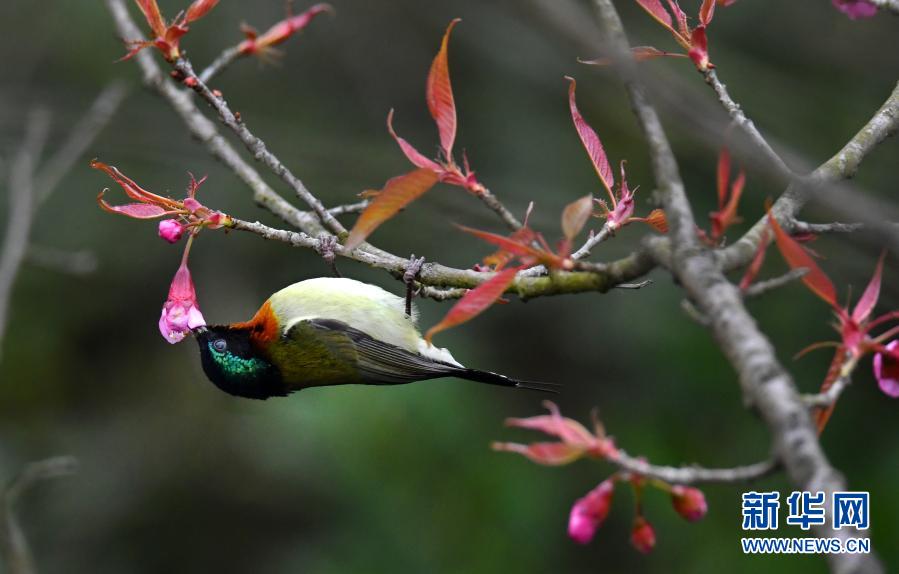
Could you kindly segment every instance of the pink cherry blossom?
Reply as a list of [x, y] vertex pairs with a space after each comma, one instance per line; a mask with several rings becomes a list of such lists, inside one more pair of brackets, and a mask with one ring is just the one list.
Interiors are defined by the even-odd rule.
[[168, 298], [164, 304], [159, 322], [159, 328], [162, 335], [169, 343], [174, 344], [181, 341], [193, 329], [206, 324], [198, 305], [195, 289], [185, 258], [178, 269], [171, 283]]
[[887, 344], [885, 348], [890, 354], [880, 352], [876, 353], [873, 359], [873, 368], [875, 377], [881, 390], [890, 397], [899, 398], [899, 340], [894, 340]]
[[877, 13], [877, 6], [866, 0], [832, 0], [833, 5], [851, 19], [860, 19], [874, 17]]

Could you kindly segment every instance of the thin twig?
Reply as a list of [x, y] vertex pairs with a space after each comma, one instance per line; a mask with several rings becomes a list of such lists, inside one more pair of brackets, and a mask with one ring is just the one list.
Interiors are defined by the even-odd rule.
[[35, 209], [45, 201], [77, 162], [81, 159], [116, 112], [129, 92], [122, 81], [113, 81], [101, 91], [85, 114], [71, 130], [59, 150], [47, 160], [35, 177]]
[[489, 189], [483, 188], [481, 192], [476, 195], [492, 210], [498, 215], [501, 219], [511, 230], [515, 231], [521, 228], [522, 224]]
[[77, 459], [69, 456], [59, 456], [28, 464], [7, 486], [0, 500], [1, 515], [0, 520], [0, 550], [7, 574], [33, 574], [37, 571], [23, 530], [18, 520], [15, 510], [18, 501], [32, 486], [41, 481], [71, 475], [77, 469]]
[[714, 68], [708, 68], [702, 73], [706, 83], [714, 90], [720, 102], [736, 125], [743, 130], [755, 146], [768, 161], [777, 171], [780, 176], [789, 179], [793, 178], [793, 172], [773, 149], [751, 120], [746, 116], [741, 107], [730, 96], [725, 85], [720, 81]]
[[174, 62], [173, 66], [185, 79], [194, 79], [190, 87], [206, 101], [217, 113], [223, 124], [233, 131], [256, 160], [261, 162], [290, 187], [302, 201], [314, 211], [322, 223], [338, 236], [347, 231], [337, 219], [329, 213], [322, 203], [288, 167], [272, 152], [267, 148], [266, 144], [251, 131], [242, 119], [235, 115], [223, 96], [213, 92], [195, 73], [191, 64], [187, 59], [181, 58]]
[[794, 220], [792, 224], [792, 233], [811, 233], [816, 234], [839, 233], [852, 233], [860, 231], [865, 228], [865, 223], [843, 223], [839, 222], [823, 223], [817, 224]]
[[3, 243], [0, 247], [0, 357], [2, 357], [2, 344], [7, 326], [12, 290], [18, 272], [27, 252], [35, 202], [35, 189], [34, 182], [35, 172], [48, 137], [50, 117], [46, 110], [33, 110], [27, 117], [25, 135], [10, 168], [8, 187], [9, 207], [7, 228]]
[[216, 76], [228, 66], [235, 61], [241, 56], [239, 45], [235, 45], [226, 49], [217, 57], [199, 74], [199, 79], [203, 82], [207, 84]]
[[856, 367], [857, 367], [859, 358], [851, 353], [847, 353], [846, 357], [840, 367], [839, 375], [827, 389], [815, 394], [807, 394], [802, 397], [804, 403], [811, 408], [826, 408], [835, 404], [841, 395], [852, 382], [852, 376]]
[[751, 482], [766, 477], [779, 468], [777, 461], [773, 459], [769, 459], [748, 465], [729, 468], [707, 468], [696, 465], [690, 465], [678, 467], [653, 465], [649, 463], [643, 458], [631, 456], [619, 449], [616, 456], [605, 459], [623, 470], [676, 485], [690, 485], [704, 483], [738, 483]]
[[890, 11], [895, 15], [899, 15], [899, 0], [867, 0], [872, 4], [873, 4], [879, 8]]
[[346, 214], [358, 213], [364, 210], [370, 204], [370, 200], [366, 199], [355, 203], [341, 205], [328, 209], [329, 213], [335, 217]]
[[26, 261], [30, 264], [54, 271], [71, 275], [86, 275], [95, 272], [98, 266], [97, 256], [90, 250], [68, 251], [56, 248], [31, 244], [26, 255]]
[[[800, 181], [794, 181], [772, 206], [771, 212], [788, 232], [793, 232], [792, 224], [799, 211], [821, 190], [823, 185], [830, 184], [853, 177], [864, 159], [881, 143], [899, 130], [899, 82], [898, 82], [885, 102], [860, 130], [834, 155], [827, 161], [819, 166], [810, 176]], [[767, 216], [762, 216], [740, 239], [716, 254], [720, 263], [725, 270], [731, 270], [743, 267], [753, 258], [764, 231], [768, 226]], [[844, 212], [850, 205], [846, 204], [843, 208]]]
[[576, 260], [582, 259], [590, 255], [593, 248], [613, 235], [612, 229], [608, 225], [604, 225], [598, 232], [592, 234], [584, 244], [583, 246], [573, 253], [571, 257]]
[[760, 296], [770, 291], [781, 287], [799, 279], [806, 275], [810, 271], [806, 268], [796, 268], [780, 276], [770, 279], [756, 282], [750, 285], [744, 290], [743, 295], [746, 299]]

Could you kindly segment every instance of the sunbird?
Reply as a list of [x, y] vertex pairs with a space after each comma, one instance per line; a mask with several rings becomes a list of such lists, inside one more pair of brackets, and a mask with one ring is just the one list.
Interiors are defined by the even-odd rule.
[[310, 387], [350, 384], [391, 385], [448, 377], [454, 377], [487, 384], [552, 392], [557, 385], [516, 380], [496, 373], [467, 368], [455, 360], [448, 350], [434, 346], [423, 338], [415, 324], [415, 313], [407, 314], [405, 300], [373, 285], [346, 278], [316, 278], [295, 283], [273, 294], [249, 321], [227, 325], [198, 327], [192, 331], [199, 345], [203, 370], [207, 377], [220, 389], [232, 395], [255, 399], [283, 396]]

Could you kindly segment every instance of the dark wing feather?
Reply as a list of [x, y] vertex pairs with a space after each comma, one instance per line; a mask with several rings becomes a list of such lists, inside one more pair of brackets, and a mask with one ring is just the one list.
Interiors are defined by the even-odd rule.
[[369, 335], [340, 321], [328, 319], [312, 319], [301, 323], [291, 328], [288, 338], [300, 324], [306, 325], [297, 332], [305, 331], [310, 327], [317, 332], [319, 340], [327, 344], [337, 353], [345, 354], [351, 347], [355, 355], [355, 362], [364, 383], [371, 384], [398, 384], [461, 374], [467, 369], [440, 362], [375, 339]]

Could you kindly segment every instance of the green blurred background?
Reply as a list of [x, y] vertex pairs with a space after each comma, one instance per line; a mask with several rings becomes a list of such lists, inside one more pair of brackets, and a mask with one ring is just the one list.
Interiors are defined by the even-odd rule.
[[[504, 417], [540, 414], [542, 396], [449, 380], [388, 388], [354, 387], [308, 390], [285, 399], [255, 402], [224, 395], [204, 379], [192, 342], [170, 347], [155, 326], [182, 248], [158, 240], [154, 224], [113, 217], [96, 208], [95, 193], [112, 182], [86, 166], [92, 156], [115, 165], [150, 189], [180, 195], [190, 172], [210, 175], [200, 194], [205, 203], [245, 219], [275, 220], [251, 202], [248, 190], [191, 138], [165, 103], [139, 87], [136, 63], [113, 63], [124, 51], [102, 2], [14, 1], [0, 3], [0, 52], [6, 57], [0, 85], [0, 154], [8, 160], [22, 138], [24, 112], [37, 103], [54, 111], [52, 150], [107, 81], [125, 77], [135, 88], [119, 113], [40, 213], [32, 236], [35, 244], [95, 252], [98, 272], [78, 278], [27, 265], [18, 278], [0, 377], [0, 477], [10, 477], [26, 462], [65, 452], [81, 460], [78, 475], [41, 485], [24, 500], [20, 510], [41, 572], [477, 573], [826, 571], [824, 558], [743, 556], [739, 548], [741, 486], [708, 486], [709, 515], [696, 525], [683, 522], [662, 493], [650, 491], [645, 509], [659, 536], [655, 553], [643, 557], [627, 545], [633, 503], [621, 489], [608, 520], [590, 545], [578, 546], [565, 535], [569, 506], [613, 470], [593, 461], [550, 469], [487, 448], [492, 439], [527, 441], [539, 437], [502, 427]], [[410, 168], [384, 127], [388, 109], [396, 108], [396, 129], [426, 153], [436, 148], [436, 134], [424, 103], [424, 80], [448, 20], [463, 17], [450, 46], [450, 65], [460, 120], [459, 138], [480, 178], [518, 215], [534, 200], [533, 226], [555, 239], [563, 205], [600, 187], [570, 123], [563, 74], [578, 77], [581, 110], [603, 138], [613, 163], [627, 157], [631, 184], [641, 184], [638, 211], [646, 214], [652, 185], [645, 150], [620, 86], [608, 74], [575, 63], [577, 57], [595, 57], [598, 38], [588, 3], [462, 0], [371, 2], [335, 0], [336, 18], [323, 17], [289, 44], [279, 66], [240, 61], [214, 82], [248, 123], [326, 204], [336, 206]], [[621, 446], [660, 464], [738, 465], [765, 458], [770, 440], [762, 422], [744, 408], [735, 376], [706, 331], [681, 312], [681, 290], [661, 271], [644, 290], [514, 301], [437, 338], [471, 366], [565, 385], [558, 401], [565, 414], [585, 421], [594, 405]], [[747, 1], [719, 11], [710, 29], [711, 55], [732, 94], [785, 154], [816, 165], [841, 147], [891, 92], [898, 67], [895, 17], [851, 22], [823, 0], [795, 2]], [[878, 391], [866, 360], [823, 437], [823, 444], [853, 490], [871, 490], [873, 545], [888, 564], [899, 565], [897, 404]], [[203, 233], [190, 262], [204, 314], [212, 323], [247, 319], [270, 293], [292, 282], [329, 273], [318, 255], [244, 234]], [[646, 63], [696, 211], [701, 220], [713, 208], [716, 153], [726, 126], [711, 94], [687, 60]], [[454, 229], [453, 222], [501, 232], [490, 211], [460, 189], [440, 186], [377, 232], [372, 239], [382, 248], [464, 268], [490, 250]], [[811, 342], [833, 337], [828, 308], [797, 284], [749, 304], [803, 391], [816, 390], [831, 358], [825, 350], [794, 362], [791, 355]], [[224, 2], [187, 35], [183, 43], [198, 68], [239, 39], [242, 20], [263, 29], [284, 15], [282, 1]], [[846, 237], [827, 237], [814, 244], [841, 293], [860, 293], [873, 268], [877, 250]], [[862, 187], [886, 197], [895, 190], [896, 140], [868, 158], [857, 179]], [[618, 3], [633, 43], [675, 50], [674, 42], [630, 1]], [[749, 223], [761, 215], [764, 199], [782, 191], [762, 170], [750, 169], [742, 212]], [[632, 225], [595, 253], [597, 261], [627, 253], [646, 230]], [[403, 286], [386, 274], [343, 260], [341, 272], [400, 293]], [[450, 305], [421, 300], [423, 326], [434, 324]], [[896, 308], [895, 272], [888, 270], [881, 310]], [[792, 490], [782, 475], [759, 482], [758, 489]], [[773, 250], [763, 275], [786, 269]], [[840, 216], [814, 207], [804, 214], [815, 221]], [[172, 16], [183, 2], [160, 0], [163, 12]], [[801, 536], [799, 528], [781, 527], [779, 536]], [[291, 196], [279, 180], [265, 175], [279, 192]], [[701, 2], [690, 0], [683, 7], [693, 15]]]

